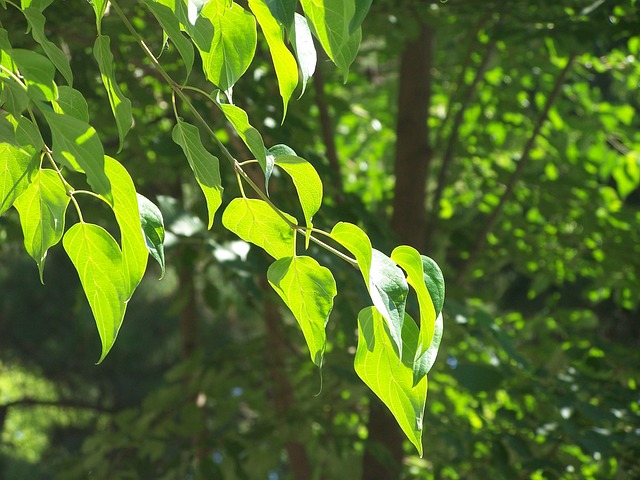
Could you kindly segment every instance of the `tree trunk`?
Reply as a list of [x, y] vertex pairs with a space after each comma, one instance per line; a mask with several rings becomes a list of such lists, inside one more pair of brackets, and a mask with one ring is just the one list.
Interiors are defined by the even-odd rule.
[[[429, 145], [427, 120], [431, 93], [430, 72], [432, 63], [433, 35], [431, 28], [422, 23], [419, 38], [406, 44], [400, 58], [400, 71], [398, 100], [397, 135], [395, 170], [396, 179], [393, 206], [392, 226], [399, 240], [420, 250], [424, 248], [425, 234], [425, 215], [426, 183], [431, 161], [431, 150]], [[372, 395], [369, 418], [367, 443], [363, 461], [363, 480], [396, 480], [400, 477], [402, 468], [404, 436], [390, 412], [376, 397]]]

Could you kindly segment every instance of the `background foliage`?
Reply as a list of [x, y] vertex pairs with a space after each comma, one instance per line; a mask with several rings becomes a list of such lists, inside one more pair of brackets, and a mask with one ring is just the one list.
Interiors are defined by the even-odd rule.
[[[423, 250], [439, 262], [448, 281], [443, 344], [431, 374], [423, 434], [424, 458], [416, 457], [407, 440], [397, 478], [631, 478], [640, 475], [638, 386], [640, 315], [637, 296], [640, 254], [640, 138], [638, 134], [640, 25], [635, 2], [483, 2], [424, 2], [378, 0], [363, 25], [363, 44], [347, 81], [323, 58], [302, 99], [293, 94], [283, 126], [283, 102], [263, 37], [248, 74], [234, 87], [234, 101], [245, 106], [269, 145], [286, 143], [314, 164], [325, 183], [325, 205], [314, 222], [326, 229], [343, 220], [362, 225], [377, 247], [389, 254], [398, 240], [411, 243], [398, 225], [399, 185], [412, 178], [422, 181], [419, 168], [402, 169], [402, 147], [424, 163], [426, 192], [410, 191], [421, 210], [409, 210]], [[140, 478], [376, 478], [367, 468], [370, 452], [393, 472], [395, 455], [378, 442], [375, 404], [355, 375], [357, 309], [366, 297], [358, 272], [334, 267], [338, 260], [316, 251], [318, 260], [333, 270], [340, 291], [330, 320], [322, 382], [309, 358], [298, 325], [264, 281], [268, 259], [223, 229], [206, 232], [207, 208], [181, 150], [171, 139], [174, 124], [168, 88], [112, 13], [103, 19], [102, 30], [109, 33], [119, 88], [130, 100], [135, 122], [119, 157], [144, 195], [156, 201], [165, 216], [167, 271], [159, 283], [160, 269], [153, 264], [130, 303], [117, 346], [102, 365], [95, 368], [96, 330], [71, 263], [60, 251], [51, 250], [41, 286], [31, 259], [24, 257], [18, 213], [11, 210], [0, 219], [0, 423], [2, 430], [0, 470], [5, 478]], [[83, 3], [55, 2], [47, 9], [47, 36], [70, 54], [75, 87], [85, 93], [91, 118], [109, 154], [116, 155], [120, 139], [94, 57], [94, 11]], [[411, 128], [401, 96], [407, 80], [405, 57], [419, 65], [427, 51], [428, 76], [418, 77], [411, 113], [427, 100], [426, 135], [417, 142], [405, 141]], [[156, 20], [138, 3], [122, 2], [128, 17], [157, 53], [164, 42]], [[34, 49], [19, 11], [1, 10], [0, 19], [15, 48]], [[247, 151], [218, 112], [202, 99], [193, 98], [217, 134], [239, 152]], [[289, 212], [300, 208], [281, 177], [271, 182], [271, 195]], [[183, 75], [184, 59], [170, 44], [160, 57], [168, 72]], [[225, 187], [234, 190], [232, 172], [221, 170]], [[112, 222], [96, 202], [92, 217]], [[205, 82], [195, 67], [190, 82]]]

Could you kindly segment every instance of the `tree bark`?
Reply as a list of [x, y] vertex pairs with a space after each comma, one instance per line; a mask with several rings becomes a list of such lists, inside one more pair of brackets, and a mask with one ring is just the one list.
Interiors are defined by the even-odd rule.
[[[286, 350], [280, 312], [269, 296], [269, 288], [265, 280], [263, 280], [264, 298], [264, 317], [266, 325], [267, 345], [266, 356], [268, 373], [273, 383], [273, 399], [275, 410], [280, 418], [285, 418], [294, 407], [295, 403], [293, 389], [286, 373], [284, 358], [286, 358]], [[289, 439], [285, 446], [293, 480], [308, 480], [312, 478], [312, 468], [306, 448], [302, 443]]]
[[429, 142], [429, 132], [427, 123], [431, 92], [430, 73], [432, 64], [433, 34], [429, 26], [422, 23], [419, 38], [406, 44], [400, 58], [397, 124], [396, 128], [395, 177], [392, 224], [393, 229], [401, 241], [415, 247], [420, 250], [424, 243], [426, 184], [432, 157]]
[[[431, 152], [427, 119], [431, 93], [430, 73], [433, 56], [433, 32], [429, 26], [422, 24], [418, 38], [406, 44], [401, 54], [398, 99], [397, 135], [395, 167], [396, 182], [394, 192], [392, 227], [399, 240], [420, 250], [424, 248], [425, 234], [425, 218], [426, 183], [431, 163]], [[363, 462], [363, 480], [397, 480], [401, 475], [403, 456], [403, 445], [404, 437], [397, 423], [385, 405], [372, 394], [369, 417], [367, 442]]]

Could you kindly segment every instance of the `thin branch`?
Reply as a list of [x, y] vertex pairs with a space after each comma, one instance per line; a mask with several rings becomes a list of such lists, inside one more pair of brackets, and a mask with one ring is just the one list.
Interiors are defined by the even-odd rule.
[[336, 190], [340, 195], [343, 191], [343, 184], [339, 160], [336, 147], [334, 126], [331, 118], [326, 100], [324, 75], [322, 69], [322, 64], [320, 61], [313, 77], [313, 81], [315, 93], [315, 102], [319, 112], [319, 118], [321, 126], [323, 142], [325, 146], [325, 153], [330, 166], [333, 171], [332, 180]]
[[495, 52], [496, 46], [495, 41], [488, 44], [485, 54], [481, 62], [476, 69], [475, 75], [465, 94], [465, 95], [456, 113], [448, 140], [445, 152], [442, 159], [442, 164], [438, 176], [436, 187], [431, 204], [432, 210], [427, 227], [426, 238], [427, 244], [429, 245], [438, 226], [440, 210], [440, 203], [448, 178], [449, 171], [453, 162], [455, 147], [459, 139], [459, 132], [463, 122], [465, 112], [471, 101], [481, 80], [483, 79], [490, 60]]
[[456, 283], [460, 284], [464, 279], [470, 267], [476, 260], [486, 245], [487, 235], [492, 231], [496, 224], [498, 219], [502, 213], [507, 202], [511, 200], [516, 185], [520, 179], [529, 161], [531, 151], [543, 126], [547, 119], [549, 111], [557, 98], [566, 79], [573, 66], [576, 57], [576, 53], [571, 53], [569, 57], [566, 65], [558, 77], [552, 91], [549, 95], [543, 110], [538, 118], [534, 129], [529, 139], [525, 145], [520, 159], [515, 170], [509, 179], [504, 192], [498, 204], [486, 221], [467, 259], [460, 268], [456, 279]]
[[0, 409], [8, 409], [14, 407], [37, 407], [39, 406], [48, 407], [67, 408], [91, 410], [102, 413], [115, 413], [114, 409], [91, 403], [79, 400], [71, 399], [48, 400], [44, 400], [28, 397], [27, 397], [0, 405]]

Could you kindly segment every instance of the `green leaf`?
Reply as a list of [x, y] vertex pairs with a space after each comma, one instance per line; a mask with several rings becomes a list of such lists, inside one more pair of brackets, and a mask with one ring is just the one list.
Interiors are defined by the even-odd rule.
[[350, 22], [349, 27], [349, 33], [352, 34], [360, 27], [364, 20], [372, 4], [372, 0], [355, 0], [355, 12], [353, 17]]
[[256, 128], [250, 125], [246, 112], [240, 108], [234, 105], [221, 103], [217, 100], [215, 101], [233, 127], [255, 157], [263, 171], [265, 175], [265, 185], [268, 191], [268, 183], [274, 167], [274, 157], [267, 154], [262, 137]]
[[37, 163], [34, 159], [32, 152], [18, 146], [12, 141], [11, 143], [5, 139], [0, 139], [0, 215], [10, 208], [14, 202], [27, 188], [29, 184], [31, 175], [37, 168]]
[[[267, 253], [276, 259], [287, 257], [294, 255], [294, 236], [292, 228], [264, 201], [256, 199], [234, 198], [225, 210], [222, 217], [223, 225], [242, 239], [263, 248]], [[297, 219], [283, 212], [283, 214], [291, 224], [297, 224]]]
[[297, 4], [297, 0], [263, 0], [268, 7], [272, 16], [281, 24], [288, 28], [293, 24], [295, 11]]
[[308, 81], [315, 72], [317, 61], [317, 54], [310, 29], [306, 18], [296, 12], [294, 19], [293, 35], [291, 35], [291, 39], [296, 55], [300, 69], [302, 80], [302, 88], [301, 97], [304, 92]]
[[22, 10], [32, 30], [32, 35], [35, 41], [41, 45], [46, 55], [56, 68], [63, 76], [68, 84], [72, 86], [73, 80], [73, 74], [66, 54], [55, 44], [48, 40], [44, 32], [45, 18], [41, 11], [33, 7]]
[[297, 156], [292, 155], [276, 156], [275, 163], [291, 176], [298, 194], [304, 215], [307, 228], [312, 228], [312, 218], [319, 209], [322, 203], [323, 189], [322, 182], [314, 167], [307, 161]]
[[424, 276], [424, 281], [427, 287], [435, 309], [436, 315], [440, 314], [443, 308], [445, 296], [445, 281], [441, 269], [435, 261], [429, 257], [421, 254]]
[[40, 109], [44, 115], [52, 131], [53, 143], [53, 155], [55, 160], [78, 172], [86, 173], [89, 184], [95, 192], [102, 195], [112, 204], [112, 196], [110, 183], [104, 171], [104, 152], [102, 144], [94, 128], [87, 123], [66, 114], [55, 113], [48, 105], [38, 104]]
[[66, 86], [60, 86], [58, 90], [58, 98], [53, 103], [53, 108], [56, 113], [66, 114], [88, 124], [89, 120], [88, 104], [81, 92], [70, 87]]
[[102, 345], [101, 355], [97, 363], [102, 362], [114, 344], [123, 320], [127, 302], [128, 286], [123, 274], [123, 262], [122, 253], [117, 243], [109, 233], [100, 226], [86, 223], [79, 223], [72, 226], [65, 234], [63, 240], [63, 246], [77, 271], [84, 291], [95, 319]]
[[230, 102], [232, 98], [232, 87], [248, 68], [255, 54], [257, 42], [257, 35], [255, 17], [233, 1], [230, 6], [225, 0], [210, 0], [202, 9], [192, 32], [192, 37], [202, 57], [203, 70], [207, 79], [224, 91]]
[[142, 278], [146, 269], [148, 254], [142, 228], [137, 196], [134, 184], [127, 170], [116, 160], [105, 155], [105, 171], [111, 183], [113, 195], [113, 209], [120, 231], [123, 260], [123, 275], [128, 286], [126, 300], [129, 300]]
[[96, 18], [96, 26], [98, 34], [102, 33], [101, 32], [101, 22], [104, 15], [106, 11], [108, 4], [108, 0], [91, 0], [90, 2], [93, 6]]
[[362, 310], [358, 316], [358, 344], [354, 363], [355, 371], [367, 386], [382, 400], [392, 413], [405, 434], [416, 448], [421, 457], [423, 453], [422, 442], [423, 421], [427, 390], [427, 377], [423, 377], [414, 387], [413, 382], [413, 361], [418, 341], [418, 330], [414, 320], [407, 314], [402, 329], [403, 352], [401, 358], [394, 347], [394, 341], [382, 316], [373, 306]]
[[99, 35], [94, 45], [93, 53], [98, 63], [101, 74], [102, 81], [108, 96], [112, 111], [114, 115], [119, 136], [119, 147], [118, 151], [122, 151], [124, 139], [131, 128], [133, 124], [132, 110], [130, 100], [124, 96], [116, 81], [114, 73], [114, 61], [113, 56], [110, 50], [110, 37], [103, 35]]
[[285, 25], [273, 16], [269, 6], [265, 0], [249, 0], [249, 6], [256, 17], [265, 36], [272, 58], [277, 76], [280, 94], [283, 100], [283, 121], [286, 116], [287, 108], [288, 103], [297, 85], [298, 79], [298, 72], [297, 63], [294, 57], [287, 48], [284, 42], [285, 30]]
[[414, 385], [418, 383], [419, 379], [430, 371], [434, 364], [436, 359], [443, 334], [443, 317], [441, 312], [437, 317], [434, 326], [434, 334], [431, 343], [426, 351], [419, 357], [416, 351], [416, 356], [414, 364]]
[[303, 332], [312, 360], [317, 366], [321, 368], [326, 344], [326, 337], [325, 328], [330, 314], [333, 308], [333, 299], [337, 292], [335, 281], [330, 271], [318, 264], [316, 260], [310, 257], [287, 257], [279, 259], [269, 267], [267, 277], [269, 282], [294, 315]]
[[43, 169], [37, 171], [27, 189], [15, 202], [15, 206], [20, 216], [20, 221], [24, 236], [24, 245], [27, 252], [35, 261], [38, 267], [41, 282], [44, 283], [43, 276], [45, 259], [49, 248], [55, 245], [61, 240], [64, 230], [66, 210], [70, 200], [62, 181], [54, 170]]
[[15, 117], [19, 117], [29, 104], [29, 98], [22, 84], [18, 83], [8, 72], [14, 73], [18, 70], [11, 56], [12, 48], [8, 36], [8, 32], [4, 29], [0, 28], [0, 65], [5, 68], [0, 70], [0, 87], [0, 106], [7, 110]]
[[51, 101], [57, 98], [57, 87], [54, 82], [55, 68], [48, 58], [29, 50], [19, 49], [13, 49], [11, 55], [21, 74], [27, 87], [27, 94], [33, 101]]
[[415, 290], [418, 300], [420, 315], [419, 322], [420, 326], [419, 333], [419, 340], [416, 351], [416, 361], [414, 364], [414, 386], [423, 377], [428, 373], [420, 367], [425, 366], [418, 361], [425, 353], [431, 344], [434, 336], [436, 315], [433, 303], [426, 285], [423, 270], [423, 262], [419, 252], [410, 246], [399, 246], [392, 252], [391, 259], [397, 263], [407, 274], [407, 282]]
[[302, 7], [307, 18], [310, 22], [317, 37], [330, 59], [344, 72], [344, 78], [346, 82], [349, 68], [357, 53], [361, 38], [361, 29], [357, 28], [351, 33], [350, 26], [356, 14], [356, 6], [354, 0], [301, 0]]
[[165, 236], [165, 231], [163, 217], [161, 212], [155, 204], [139, 193], [137, 196], [141, 225], [147, 250], [152, 257], [157, 261], [161, 268], [161, 279], [164, 275], [165, 271], [164, 242]]
[[334, 227], [330, 236], [348, 250], [355, 256], [368, 289], [370, 297], [374, 305], [386, 320], [399, 355], [402, 355], [402, 339], [401, 339], [406, 301], [408, 293], [408, 286], [404, 275], [394, 262], [381, 252], [372, 248], [369, 238], [359, 227], [348, 223], [341, 222]]
[[21, 0], [21, 9], [24, 10], [31, 7], [36, 9], [41, 12], [51, 4], [54, 0]]
[[27, 118], [21, 116], [15, 129], [15, 139], [17, 144], [35, 156], [41, 152], [45, 145], [37, 126]]
[[186, 38], [181, 31], [179, 18], [176, 14], [176, 0], [144, 0], [144, 3], [149, 9], [158, 21], [164, 31], [175, 46], [183, 61], [188, 79], [194, 63], [194, 52], [193, 43]]
[[172, 135], [174, 142], [181, 146], [186, 157], [205, 196], [208, 210], [208, 228], [212, 228], [215, 214], [222, 202], [222, 195], [223, 189], [221, 181], [218, 158], [214, 156], [206, 150], [202, 144], [198, 128], [179, 119], [173, 130]]

